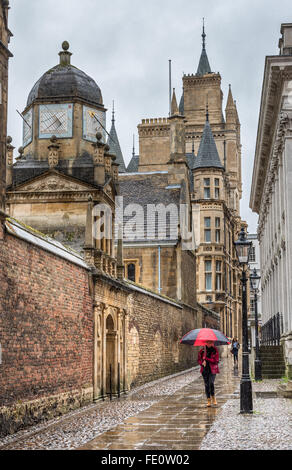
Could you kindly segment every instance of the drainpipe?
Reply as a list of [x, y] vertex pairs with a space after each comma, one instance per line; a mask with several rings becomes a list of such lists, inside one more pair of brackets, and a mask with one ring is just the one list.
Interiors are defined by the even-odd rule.
[[162, 247], [158, 246], [158, 292], [161, 293], [161, 248]]

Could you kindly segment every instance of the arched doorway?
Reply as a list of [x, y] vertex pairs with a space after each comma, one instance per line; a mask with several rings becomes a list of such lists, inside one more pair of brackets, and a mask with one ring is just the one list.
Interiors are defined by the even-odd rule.
[[106, 393], [108, 394], [116, 392], [116, 358], [115, 349], [116, 351], [115, 344], [116, 332], [114, 326], [114, 322], [112, 316], [108, 315], [106, 322]]

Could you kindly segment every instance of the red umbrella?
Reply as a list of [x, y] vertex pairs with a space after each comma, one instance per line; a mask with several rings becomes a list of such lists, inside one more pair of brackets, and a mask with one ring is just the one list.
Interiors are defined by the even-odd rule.
[[183, 336], [180, 343], [185, 344], [196, 346], [204, 346], [209, 341], [213, 341], [215, 345], [223, 345], [230, 344], [229, 340], [224, 334], [217, 330], [208, 328], [201, 328], [192, 330]]

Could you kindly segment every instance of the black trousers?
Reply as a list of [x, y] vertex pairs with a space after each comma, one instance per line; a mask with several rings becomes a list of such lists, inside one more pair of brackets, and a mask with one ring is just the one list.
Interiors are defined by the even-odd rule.
[[202, 375], [204, 380], [205, 387], [205, 391], [207, 398], [211, 398], [210, 397], [215, 395], [215, 389], [214, 384], [216, 376], [216, 374], [211, 374], [210, 372], [206, 372], [204, 370]]

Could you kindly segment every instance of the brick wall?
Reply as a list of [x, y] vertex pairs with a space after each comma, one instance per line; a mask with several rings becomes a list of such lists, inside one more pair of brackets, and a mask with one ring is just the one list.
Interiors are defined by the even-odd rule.
[[93, 326], [92, 321], [92, 301], [89, 290], [88, 274], [87, 270], [24, 241], [7, 233], [3, 234], [3, 226], [0, 222], [0, 339], [2, 354], [0, 369], [0, 407], [8, 406], [20, 400], [25, 401], [60, 393], [81, 391], [92, 385]]

